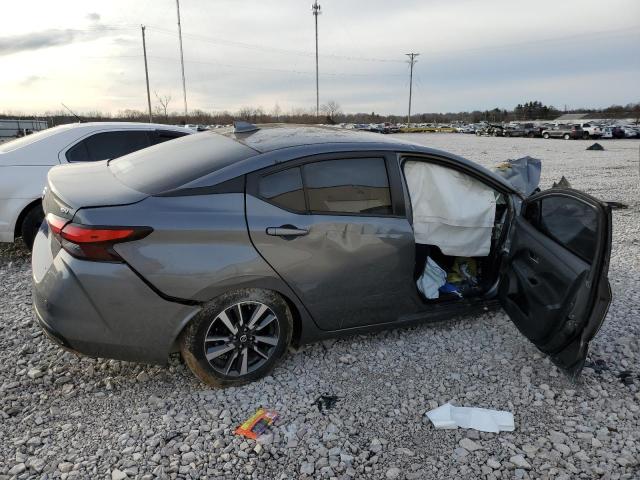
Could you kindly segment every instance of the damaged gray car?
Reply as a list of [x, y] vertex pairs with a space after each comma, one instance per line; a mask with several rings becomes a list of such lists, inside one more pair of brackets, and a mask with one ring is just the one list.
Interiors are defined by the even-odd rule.
[[607, 277], [611, 243], [611, 214], [608, 204], [569, 187], [536, 191], [541, 167], [534, 158], [507, 163], [494, 172], [460, 157], [407, 142], [367, 133], [318, 127], [262, 127], [239, 123], [235, 128], [185, 137], [110, 161], [55, 167], [50, 172], [43, 202], [46, 218], [36, 238], [33, 253], [34, 305], [38, 321], [49, 336], [64, 347], [86, 355], [144, 362], [165, 362], [171, 352], [180, 351], [188, 366], [203, 382], [218, 386], [235, 385], [261, 378], [272, 370], [290, 346], [341, 335], [443, 320], [501, 306], [522, 333], [574, 379], [584, 366], [589, 343], [603, 322], [612, 297]]

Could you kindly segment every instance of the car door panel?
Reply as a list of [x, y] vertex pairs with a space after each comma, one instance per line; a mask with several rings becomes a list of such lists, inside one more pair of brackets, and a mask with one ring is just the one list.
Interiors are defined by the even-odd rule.
[[[585, 361], [589, 342], [602, 323], [611, 299], [607, 276], [611, 242], [611, 216], [609, 206], [581, 192], [568, 189], [552, 189], [533, 196], [524, 202], [522, 215], [515, 220], [509, 253], [501, 276], [499, 295], [503, 307], [522, 333], [541, 350], [549, 355], [554, 363], [573, 377], [579, 374]], [[547, 204], [554, 206], [544, 211]]]
[[[328, 215], [298, 214], [287, 211], [247, 194], [247, 217], [249, 230], [255, 247], [299, 297], [321, 328], [331, 330], [393, 321], [403, 314], [415, 310], [415, 290], [412, 275], [414, 267], [414, 248], [413, 231], [405, 218], [363, 217], [344, 215]], [[294, 237], [268, 235], [267, 228], [287, 227], [308, 230], [308, 235]]]
[[322, 329], [333, 330], [392, 322], [419, 309], [419, 299], [413, 277], [415, 257], [415, 245], [412, 227], [406, 215], [397, 159], [384, 153], [352, 153], [346, 154], [331, 154], [301, 159], [249, 176], [247, 180], [246, 210], [248, 227], [254, 246], [296, 294]]

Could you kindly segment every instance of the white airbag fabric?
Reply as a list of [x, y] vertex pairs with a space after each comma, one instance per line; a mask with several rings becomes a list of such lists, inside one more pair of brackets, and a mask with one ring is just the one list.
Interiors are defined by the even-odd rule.
[[503, 411], [472, 407], [455, 407], [449, 403], [443, 405], [425, 413], [436, 429], [445, 429], [468, 428], [486, 432], [514, 431], [515, 427], [513, 414], [507, 411]]
[[443, 254], [453, 256], [487, 256], [490, 252], [492, 228], [494, 224], [496, 204], [495, 191], [481, 182], [465, 174], [452, 169], [425, 162], [407, 161], [403, 167], [412, 204], [414, 233], [416, 243], [438, 246]]

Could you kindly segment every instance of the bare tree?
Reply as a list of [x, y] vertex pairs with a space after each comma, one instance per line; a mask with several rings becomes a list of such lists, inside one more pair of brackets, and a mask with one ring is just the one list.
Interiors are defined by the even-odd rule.
[[272, 114], [273, 119], [277, 122], [281, 121], [280, 120], [280, 116], [282, 112], [280, 107], [278, 103], [276, 103], [273, 109]]
[[168, 106], [172, 98], [171, 95], [159, 95], [155, 90], [154, 93], [156, 97], [159, 104], [155, 108], [157, 114], [165, 116], [164, 117], [167, 123], [169, 118], [168, 111]]
[[321, 111], [326, 114], [329, 119], [334, 120], [334, 117], [341, 113], [341, 108], [339, 104], [335, 101], [331, 100], [324, 104], [320, 107]]

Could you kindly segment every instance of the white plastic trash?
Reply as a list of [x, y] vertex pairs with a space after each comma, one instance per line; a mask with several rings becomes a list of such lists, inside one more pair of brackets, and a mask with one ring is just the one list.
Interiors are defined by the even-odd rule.
[[486, 432], [514, 431], [515, 427], [513, 414], [511, 412], [472, 407], [456, 407], [447, 403], [426, 413], [426, 414], [436, 429], [445, 429], [468, 428]]
[[417, 287], [424, 296], [429, 299], [435, 299], [439, 298], [439, 288], [443, 286], [446, 282], [447, 276], [447, 272], [442, 269], [434, 260], [427, 256], [427, 259], [424, 270], [422, 274], [417, 281]]

